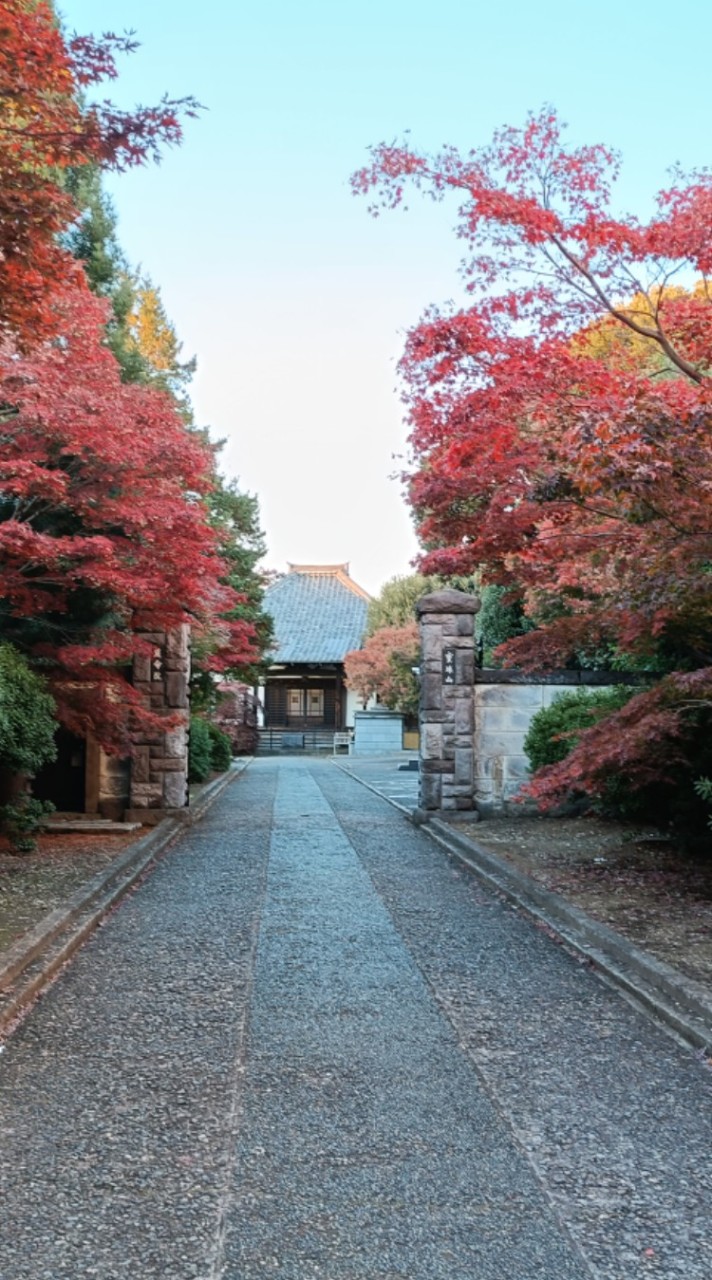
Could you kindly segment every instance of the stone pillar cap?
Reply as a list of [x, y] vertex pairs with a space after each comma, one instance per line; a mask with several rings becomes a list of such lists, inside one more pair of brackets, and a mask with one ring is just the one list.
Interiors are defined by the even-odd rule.
[[416, 611], [418, 617], [428, 613], [455, 614], [474, 614], [480, 610], [481, 603], [478, 597], [455, 589], [447, 588], [426, 595], [417, 602]]

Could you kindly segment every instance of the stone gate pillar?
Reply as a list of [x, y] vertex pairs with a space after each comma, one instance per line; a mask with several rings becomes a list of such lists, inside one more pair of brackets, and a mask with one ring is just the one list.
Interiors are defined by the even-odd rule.
[[452, 589], [447, 589], [424, 596], [417, 605], [421, 634], [420, 761], [420, 809], [427, 811], [470, 811], [474, 810], [474, 617], [480, 606], [477, 597]]
[[151, 824], [156, 823], [169, 813], [184, 809], [188, 802], [188, 746], [190, 655], [190, 628], [185, 624], [168, 632], [144, 633], [144, 637], [152, 646], [152, 656], [134, 658], [134, 686], [142, 692], [147, 705], [153, 710], [170, 718], [172, 726], [164, 732], [148, 735], [137, 742], [131, 763], [130, 808], [125, 817]]

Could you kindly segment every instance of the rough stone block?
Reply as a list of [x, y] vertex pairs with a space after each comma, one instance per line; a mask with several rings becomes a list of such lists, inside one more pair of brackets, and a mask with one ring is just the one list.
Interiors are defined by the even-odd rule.
[[179, 657], [186, 658], [189, 653], [189, 646], [190, 636], [189, 629], [185, 624], [169, 631], [165, 638], [165, 646], [166, 656], [170, 658]]
[[499, 707], [489, 706], [481, 709], [478, 723], [480, 728], [487, 732], [495, 732], [504, 731], [518, 733], [525, 737], [531, 721], [534, 708]]
[[494, 755], [484, 755], [476, 750], [474, 757], [476, 764], [476, 777], [481, 780], [486, 780], [490, 783], [499, 779], [501, 782], [504, 772], [504, 761], [501, 757]]
[[134, 659], [133, 666], [133, 673], [134, 685], [150, 681], [151, 675], [151, 662], [149, 657], [137, 655]]
[[147, 782], [149, 777], [149, 755], [150, 749], [146, 747], [137, 748], [132, 764], [132, 777], [135, 790], [135, 784], [139, 784]]
[[189, 664], [186, 659], [174, 658], [166, 661], [164, 665], [166, 673], [179, 673], [183, 675], [187, 678], [187, 674], [189, 670]]
[[443, 750], [443, 738], [442, 725], [437, 724], [427, 724], [423, 726], [423, 731], [421, 735], [421, 745], [420, 749], [421, 757], [424, 761], [438, 760], [442, 758]]
[[454, 773], [455, 781], [459, 783], [471, 785], [473, 776], [473, 752], [472, 748], [457, 748], [455, 751], [455, 769]]
[[425, 774], [421, 773], [420, 778], [419, 798], [421, 807], [430, 810], [435, 810], [440, 808], [440, 776], [433, 774]]
[[421, 772], [425, 774], [432, 775], [436, 774], [441, 775], [452, 772], [452, 763], [444, 760], [425, 760], [421, 758], [420, 765]]
[[422, 627], [421, 634], [421, 662], [436, 661], [439, 663], [442, 646], [442, 637], [441, 628], [431, 626]]
[[543, 704], [542, 697], [545, 688], [540, 685], [504, 684], [479, 684], [475, 686], [475, 707], [496, 706], [522, 709], [527, 708], [539, 709]]
[[472, 734], [474, 724], [473, 705], [472, 698], [469, 696], [464, 698], [460, 698], [456, 701], [454, 718], [455, 730], [457, 734], [468, 735]]
[[421, 704], [424, 710], [430, 710], [442, 708], [442, 685], [440, 673], [434, 674], [426, 672], [422, 680], [421, 695]]
[[165, 776], [163, 790], [164, 802], [167, 808], [176, 808], [184, 806], [187, 802], [188, 795], [186, 773], [182, 772], [170, 773]]
[[165, 754], [172, 757], [181, 758], [185, 756], [187, 749], [187, 731], [185, 726], [181, 725], [165, 733]]
[[132, 797], [139, 797], [150, 798], [156, 796], [160, 790], [154, 783], [134, 783], [131, 789]]
[[456, 682], [460, 685], [472, 686], [474, 679], [474, 651], [469, 649], [461, 649], [456, 651]]
[[167, 703], [170, 707], [183, 708], [188, 706], [188, 690], [186, 676], [182, 673], [168, 673], [166, 680], [166, 699]]
[[508, 782], [513, 781], [519, 784], [529, 778], [530, 774], [529, 763], [527, 757], [523, 755], [521, 756], [508, 756], [505, 762], [505, 775]]
[[478, 723], [475, 741], [475, 749], [480, 757], [485, 757], [493, 755], [504, 756], [519, 756], [523, 754], [523, 741], [525, 735], [521, 732], [498, 730], [490, 731], [488, 727]]

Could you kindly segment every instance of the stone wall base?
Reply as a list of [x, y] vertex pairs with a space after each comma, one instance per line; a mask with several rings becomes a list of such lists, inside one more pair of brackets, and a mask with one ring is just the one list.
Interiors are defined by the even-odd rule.
[[145, 826], [154, 826], [167, 818], [174, 818], [187, 823], [190, 815], [190, 810], [186, 807], [179, 808], [137, 808], [124, 810], [123, 817], [124, 822], [131, 823], [139, 823]]

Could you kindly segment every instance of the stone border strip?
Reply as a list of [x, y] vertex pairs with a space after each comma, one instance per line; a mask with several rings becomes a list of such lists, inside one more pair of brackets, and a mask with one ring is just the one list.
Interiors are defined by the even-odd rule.
[[413, 811], [393, 800], [343, 765], [334, 762], [337, 767], [388, 802], [427, 833], [438, 844], [492, 888], [536, 920], [555, 932], [564, 943], [593, 965], [598, 972], [636, 1005], [693, 1048], [708, 1053], [712, 1050], [712, 1000], [702, 986], [644, 952], [611, 928], [598, 922], [544, 887], [438, 817], [422, 822], [422, 810]]
[[180, 837], [186, 827], [199, 821], [225, 788], [241, 774], [251, 761], [251, 756], [200, 790], [184, 818], [166, 818], [146, 835], [135, 842], [94, 877], [83, 885], [65, 902], [46, 916], [0, 955], [0, 1034], [9, 1027], [53, 978], [109, 912], [131, 889], [161, 853]]

